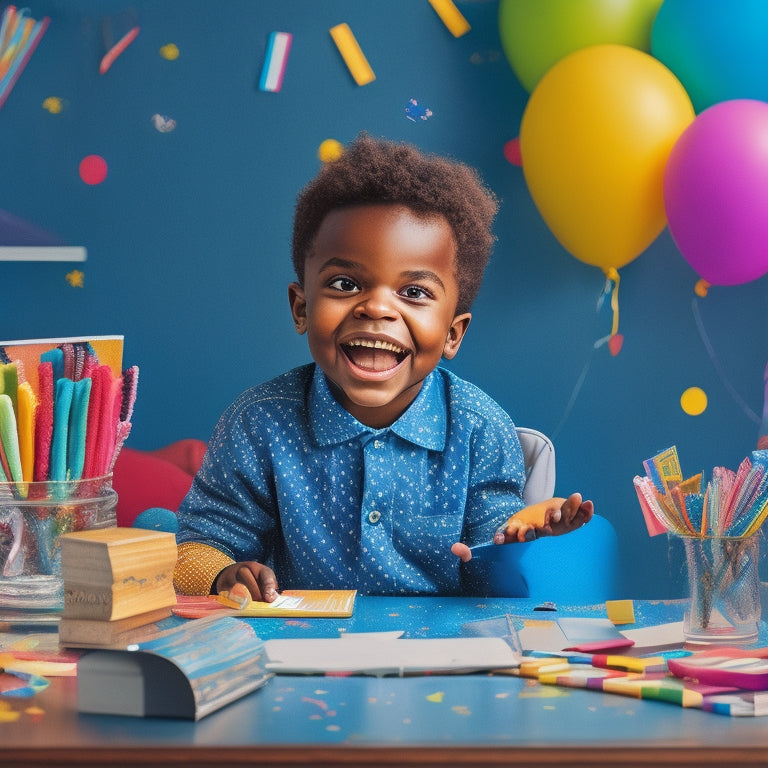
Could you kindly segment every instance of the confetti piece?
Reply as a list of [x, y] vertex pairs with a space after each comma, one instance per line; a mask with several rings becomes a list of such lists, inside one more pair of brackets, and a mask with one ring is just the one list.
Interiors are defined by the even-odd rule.
[[420, 119], [424, 121], [433, 115], [431, 109], [419, 105], [418, 101], [414, 99], [410, 99], [405, 109], [406, 118], [414, 122]]
[[706, 393], [699, 387], [694, 386], [686, 389], [681, 395], [680, 402], [682, 410], [687, 414], [693, 416], [701, 415], [707, 409], [708, 399]]
[[453, 36], [457, 38], [468, 32], [471, 28], [465, 17], [460, 12], [452, 0], [429, 0], [430, 4]]
[[342, 23], [333, 27], [329, 31], [338, 49], [357, 85], [362, 86], [375, 80], [375, 75], [348, 24]]
[[101, 156], [95, 155], [89, 155], [82, 159], [79, 166], [79, 173], [83, 182], [89, 185], [97, 185], [101, 183], [106, 179], [107, 173], [107, 163]]
[[630, 624], [635, 622], [633, 601], [630, 599], [625, 600], [606, 600], [606, 610], [608, 619], [614, 624]]
[[99, 70], [102, 75], [106, 73], [115, 61], [126, 49], [137, 36], [140, 30], [139, 26], [135, 26], [121, 40], [110, 49], [102, 59], [100, 65]]
[[327, 139], [320, 143], [318, 150], [318, 157], [323, 162], [332, 162], [338, 160], [343, 153], [344, 149], [342, 143], [335, 139]]
[[152, 115], [152, 123], [158, 132], [165, 133], [173, 131], [176, 127], [176, 121], [168, 117], [157, 114]]
[[260, 90], [270, 92], [280, 92], [282, 85], [285, 71], [292, 42], [292, 34], [285, 32], [271, 32], [269, 38], [259, 85]]
[[427, 695], [426, 698], [428, 701], [436, 703], [442, 703], [445, 694], [441, 691], [439, 691], [432, 694]]
[[41, 106], [51, 114], [60, 114], [64, 108], [64, 103], [62, 99], [58, 97], [46, 97]]
[[522, 160], [519, 137], [517, 137], [508, 141], [504, 144], [503, 153], [506, 160], [510, 163], [517, 166], [522, 166]]
[[170, 43], [163, 46], [159, 49], [160, 56], [168, 61], [172, 61], [177, 59], [180, 52], [178, 47], [174, 43]]
[[84, 287], [84, 273], [80, 270], [76, 270], [69, 271], [64, 277], [71, 287], [76, 288], [80, 288]]

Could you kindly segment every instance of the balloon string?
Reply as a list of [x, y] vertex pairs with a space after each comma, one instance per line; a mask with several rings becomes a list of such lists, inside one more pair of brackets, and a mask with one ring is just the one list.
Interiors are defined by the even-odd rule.
[[620, 281], [620, 277], [618, 271], [612, 267], [606, 270], [607, 283], [606, 288], [607, 292], [610, 288], [609, 283], [613, 281], [613, 286], [611, 294], [611, 307], [613, 314], [613, 320], [612, 324], [611, 335], [614, 336], [618, 333], [619, 323], [619, 305], [618, 294]]
[[560, 433], [571, 413], [585, 380], [591, 365], [595, 350], [600, 345], [597, 342], [593, 347], [589, 356], [577, 380], [563, 414], [559, 423], [550, 435], [550, 439], [554, 441]]
[[747, 417], [756, 424], [761, 424], [761, 418], [751, 410], [744, 400], [738, 394], [728, 380], [724, 373], [703, 325], [698, 306], [698, 302], [695, 297], [692, 301], [692, 309], [697, 328], [702, 341], [714, 367], [721, 381], [734, 400], [741, 408]]

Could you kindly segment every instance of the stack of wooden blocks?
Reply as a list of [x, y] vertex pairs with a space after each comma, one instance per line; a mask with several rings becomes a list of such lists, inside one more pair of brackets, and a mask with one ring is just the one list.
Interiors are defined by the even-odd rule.
[[156, 622], [168, 617], [176, 604], [173, 577], [177, 556], [175, 534], [161, 531], [119, 527], [69, 533], [61, 537], [62, 574], [64, 586], [64, 607], [59, 626], [59, 643], [64, 646], [87, 647], [123, 646], [135, 642], [155, 628]]

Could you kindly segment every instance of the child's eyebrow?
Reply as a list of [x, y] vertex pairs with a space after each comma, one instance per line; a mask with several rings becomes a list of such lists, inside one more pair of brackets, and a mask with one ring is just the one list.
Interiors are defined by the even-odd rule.
[[445, 286], [438, 274], [430, 270], [414, 270], [403, 273], [403, 278], [408, 280], [417, 281], [430, 281], [440, 286], [445, 291]]
[[362, 265], [356, 262], [335, 257], [331, 257], [320, 266], [320, 271], [330, 268], [337, 268], [351, 270], [360, 268]]

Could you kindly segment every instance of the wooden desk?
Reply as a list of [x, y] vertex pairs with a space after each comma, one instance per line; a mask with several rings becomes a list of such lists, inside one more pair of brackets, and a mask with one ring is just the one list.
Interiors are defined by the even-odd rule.
[[[516, 677], [476, 675], [399, 678], [274, 677], [265, 687], [198, 722], [78, 714], [76, 710], [76, 678], [59, 678], [33, 699], [2, 699], [0, 714], [20, 713], [15, 723], [0, 716], [0, 766], [149, 766], [170, 765], [223, 767], [228, 766], [447, 766], [513, 765], [518, 766], [648, 766], [765, 765], [768, 760], [768, 718], [731, 718], [663, 703], [595, 692], [544, 686]], [[349, 620], [255, 620], [263, 637], [335, 636], [341, 626], [349, 632], [405, 629], [410, 637], [437, 637], [457, 634], [465, 621], [533, 610], [526, 600], [455, 598], [358, 598], [355, 615]], [[636, 603], [641, 622], [674, 620], [682, 615], [682, 603]], [[560, 614], [588, 615], [595, 608], [560, 610]]]

